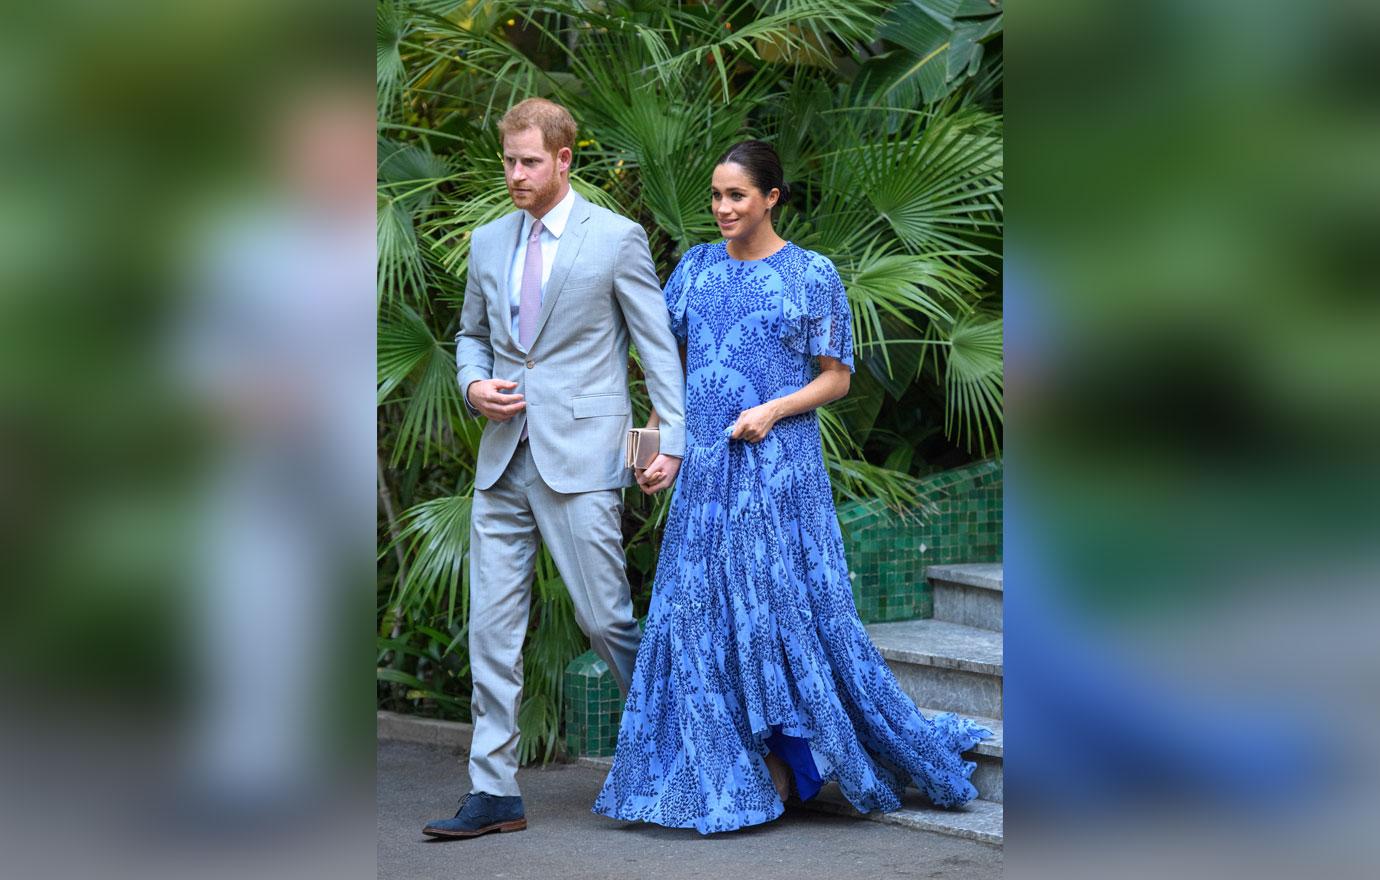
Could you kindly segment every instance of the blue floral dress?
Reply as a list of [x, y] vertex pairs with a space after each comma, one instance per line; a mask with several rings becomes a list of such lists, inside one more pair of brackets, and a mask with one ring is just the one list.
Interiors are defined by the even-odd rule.
[[860, 811], [896, 810], [905, 784], [912, 781], [940, 806], [961, 805], [977, 795], [969, 779], [975, 766], [960, 754], [991, 733], [968, 719], [946, 714], [926, 720], [904, 693], [868, 637], [854, 604], [815, 413], [783, 418], [759, 444], [726, 439], [741, 411], [798, 390], [814, 378], [814, 357], [827, 355], [853, 367], [850, 312], [840, 278], [829, 259], [789, 243], [765, 260], [735, 261], [722, 242], [694, 247], [682, 257], [664, 289], [673, 331], [686, 348], [686, 452], [672, 499], [646, 624], [623, 713], [613, 765], [593, 809], [608, 817], [716, 832], [769, 821], [784, 812], [762, 757], [774, 751], [791, 766], [800, 796], [812, 797], [825, 780], [837, 780], [844, 796]]

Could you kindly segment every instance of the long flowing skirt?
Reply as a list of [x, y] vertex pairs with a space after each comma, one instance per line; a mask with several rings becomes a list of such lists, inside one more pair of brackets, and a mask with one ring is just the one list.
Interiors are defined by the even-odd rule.
[[[769, 455], [750, 444], [723, 439], [713, 445], [691, 447], [684, 462], [670, 512], [651, 605], [621, 723], [613, 766], [593, 808], [597, 814], [711, 833], [769, 821], [784, 812], [763, 759], [774, 751], [790, 764], [801, 797], [813, 796], [823, 781], [836, 780], [843, 795], [861, 812], [898, 810], [904, 785], [914, 783], [939, 806], [961, 805], [978, 794], [969, 780], [975, 765], [960, 754], [992, 733], [971, 720], [945, 713], [926, 720], [903, 691], [869, 639], [854, 605], [827, 483], [785, 488]], [[801, 516], [825, 504], [828, 516]]]

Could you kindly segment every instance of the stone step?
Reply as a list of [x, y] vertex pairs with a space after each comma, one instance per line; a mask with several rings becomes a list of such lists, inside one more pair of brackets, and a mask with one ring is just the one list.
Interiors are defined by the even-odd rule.
[[1003, 827], [1004, 811], [1002, 804], [979, 798], [955, 809], [943, 809], [932, 805], [925, 796], [914, 790], [908, 790], [899, 811], [859, 814], [840, 793], [836, 783], [830, 782], [805, 806], [839, 814], [856, 816], [887, 824], [963, 838], [991, 845], [1002, 846], [1004, 838]]
[[981, 799], [1000, 804], [1004, 802], [1004, 776], [1002, 760], [980, 755], [970, 754], [969, 756], [976, 764], [971, 780]]
[[1002, 696], [1003, 688], [1002, 637], [1000, 633], [942, 620], [929, 619], [869, 624], [866, 629], [903, 689], [918, 705], [973, 716], [999, 719], [1003, 717]]
[[933, 601], [933, 618], [1001, 633], [1003, 626], [1003, 568], [1001, 562], [976, 564], [934, 565], [926, 568], [926, 577], [931, 585]]
[[926, 577], [988, 590], [1003, 593], [1003, 563], [996, 563], [976, 563], [933, 565], [926, 567]]

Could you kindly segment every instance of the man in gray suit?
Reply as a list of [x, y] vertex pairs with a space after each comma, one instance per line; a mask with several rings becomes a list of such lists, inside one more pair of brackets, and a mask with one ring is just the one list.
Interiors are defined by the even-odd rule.
[[639, 637], [624, 566], [621, 488], [631, 482], [623, 451], [631, 419], [627, 374], [629, 341], [636, 344], [660, 426], [660, 453], [638, 482], [645, 493], [659, 492], [673, 484], [684, 450], [684, 384], [682, 367], [644, 231], [638, 224], [584, 200], [570, 189], [569, 174], [576, 129], [568, 111], [548, 100], [532, 98], [513, 106], [499, 124], [508, 192], [519, 210], [474, 231], [457, 348], [458, 380], [473, 413], [488, 417], [478, 453], [472, 514], [469, 636], [474, 730], [469, 762], [471, 789], [454, 818], [429, 822], [423, 832], [434, 837], [466, 837], [527, 827], [516, 779], [519, 707], [522, 684], [522, 650], [539, 539], [547, 545], [573, 600], [577, 621], [626, 693], [631, 678]]

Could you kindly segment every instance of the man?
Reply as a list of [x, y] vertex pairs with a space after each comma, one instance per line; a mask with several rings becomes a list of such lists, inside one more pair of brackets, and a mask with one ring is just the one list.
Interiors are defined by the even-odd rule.
[[472, 412], [488, 417], [478, 453], [471, 530], [470, 654], [474, 731], [469, 762], [471, 789], [454, 818], [429, 822], [423, 832], [434, 837], [466, 837], [527, 827], [516, 778], [523, 645], [539, 537], [547, 546], [571, 595], [579, 624], [626, 693], [639, 639], [625, 572], [621, 530], [621, 488], [629, 483], [623, 448], [632, 421], [627, 376], [629, 340], [636, 344], [660, 425], [660, 452], [639, 482], [648, 494], [672, 485], [684, 451], [682, 367], [644, 232], [638, 224], [581, 199], [568, 185], [576, 125], [564, 107], [537, 97], [514, 105], [499, 123], [508, 192], [519, 210], [474, 231], [457, 347], [458, 379]]

